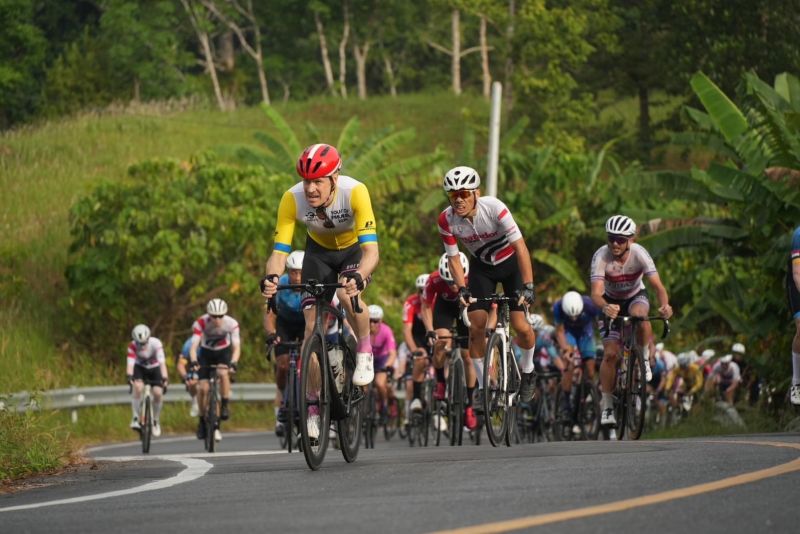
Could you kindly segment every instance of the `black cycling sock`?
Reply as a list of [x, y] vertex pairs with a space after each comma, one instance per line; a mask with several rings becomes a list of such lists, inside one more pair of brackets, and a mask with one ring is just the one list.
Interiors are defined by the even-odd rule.
[[467, 397], [466, 406], [468, 407], [472, 406], [473, 402], [473, 396], [475, 388], [476, 387], [467, 387], [467, 393], [468, 393]]
[[227, 406], [229, 401], [229, 399], [227, 398], [222, 398], [221, 401], [221, 405], [223, 406]]
[[444, 367], [440, 368], [435, 368], [435, 372], [436, 380], [439, 383], [444, 383], [445, 381], [445, 374]]
[[421, 398], [421, 394], [422, 384], [421, 382], [415, 382], [417, 381], [413, 382], [413, 398], [415, 399], [419, 399]]

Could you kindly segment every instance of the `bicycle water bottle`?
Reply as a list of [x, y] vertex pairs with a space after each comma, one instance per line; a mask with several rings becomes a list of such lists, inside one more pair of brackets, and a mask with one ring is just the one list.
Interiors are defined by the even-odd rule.
[[343, 350], [338, 346], [331, 346], [328, 351], [328, 355], [335, 380], [335, 383], [338, 393], [341, 393], [343, 389], [345, 380], [345, 374], [343, 366]]

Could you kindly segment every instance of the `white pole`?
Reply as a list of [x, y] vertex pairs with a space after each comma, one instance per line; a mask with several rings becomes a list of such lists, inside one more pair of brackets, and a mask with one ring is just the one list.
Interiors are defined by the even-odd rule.
[[488, 196], [497, 196], [497, 183], [499, 152], [500, 120], [501, 108], [502, 86], [500, 82], [496, 81], [492, 83], [491, 104], [491, 110], [489, 134], [487, 174], [487, 181], [486, 192]]

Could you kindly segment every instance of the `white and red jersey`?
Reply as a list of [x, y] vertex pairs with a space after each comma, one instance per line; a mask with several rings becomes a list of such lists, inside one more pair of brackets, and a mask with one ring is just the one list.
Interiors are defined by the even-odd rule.
[[459, 240], [469, 252], [473, 256], [484, 263], [491, 265], [498, 265], [515, 253], [510, 244], [522, 238], [522, 234], [505, 204], [496, 197], [478, 197], [476, 204], [476, 212], [472, 221], [456, 215], [451, 206], [442, 211], [438, 219], [439, 230], [448, 256], [455, 256], [459, 253], [457, 244]]
[[165, 355], [162, 342], [158, 338], [150, 337], [147, 342], [140, 346], [136, 342], [132, 341], [128, 344], [127, 359], [129, 365], [134, 364], [149, 369], [159, 367], [161, 363], [165, 363]]
[[209, 314], [205, 314], [194, 322], [192, 327], [193, 335], [192, 337], [193, 343], [200, 338], [200, 346], [212, 350], [221, 350], [233, 345], [240, 345], [240, 338], [239, 325], [238, 321], [227, 315], [224, 316], [221, 323], [217, 327], [217, 322], [213, 320]]
[[404, 324], [413, 324], [415, 320], [422, 321], [421, 306], [422, 301], [418, 292], [416, 292], [408, 297], [404, 303], [403, 307], [402, 318]]
[[[449, 284], [443, 279], [438, 271], [434, 271], [429, 277], [423, 290], [423, 294], [422, 299], [432, 308], [436, 299], [440, 298], [446, 301], [451, 302], [458, 300], [458, 288], [453, 284]], [[465, 284], [468, 284], [468, 280], [465, 276]]]
[[626, 260], [621, 262], [614, 258], [607, 244], [596, 251], [593, 257], [591, 265], [591, 281], [600, 280], [605, 280], [605, 294], [614, 299], [625, 300], [634, 296], [644, 287], [642, 280], [644, 276], [650, 276], [658, 273], [653, 260], [645, 248], [638, 244], [632, 243]]

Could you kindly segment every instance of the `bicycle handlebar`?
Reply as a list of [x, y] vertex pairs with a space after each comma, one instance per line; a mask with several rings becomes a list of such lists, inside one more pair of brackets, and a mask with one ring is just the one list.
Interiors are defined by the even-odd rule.
[[[335, 289], [344, 288], [346, 285], [339, 283], [323, 283], [312, 279], [304, 283], [298, 284], [277, 284], [277, 290], [304, 290], [314, 297], [318, 297], [322, 295], [326, 289], [334, 288]], [[351, 305], [355, 313], [362, 313], [363, 309], [360, 307], [358, 297], [350, 297]], [[266, 297], [265, 302], [268, 309], [270, 304], [270, 299]]]
[[660, 316], [649, 316], [645, 317], [631, 316], [624, 316], [620, 315], [615, 318], [606, 321], [604, 329], [603, 338], [608, 337], [611, 326], [615, 322], [620, 322], [624, 325], [630, 323], [638, 323], [648, 321], [663, 321], [664, 327], [661, 338], [662, 340], [667, 338], [671, 330], [669, 320]]
[[[493, 294], [488, 297], [474, 298], [474, 297], [470, 299], [470, 304], [476, 302], [492, 302], [496, 303], [505, 302], [509, 303], [518, 302], [515, 299], [501, 294]], [[471, 327], [471, 323], [468, 318], [467, 307], [460, 305], [461, 311], [461, 318], [465, 325], [469, 328]], [[527, 303], [523, 303], [523, 305], [526, 321], [530, 324], [532, 321], [532, 314], [531, 314]]]

